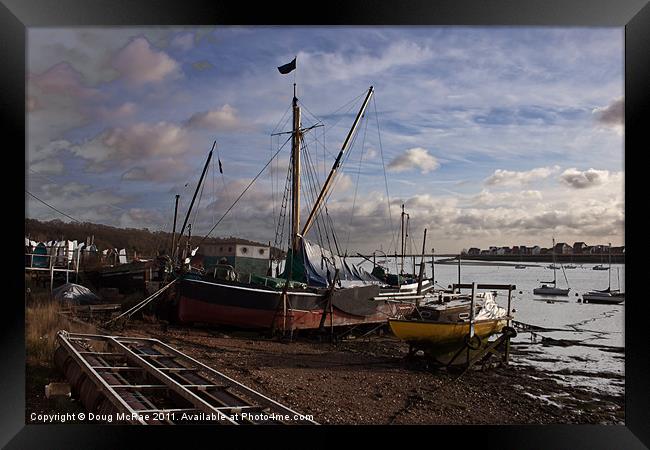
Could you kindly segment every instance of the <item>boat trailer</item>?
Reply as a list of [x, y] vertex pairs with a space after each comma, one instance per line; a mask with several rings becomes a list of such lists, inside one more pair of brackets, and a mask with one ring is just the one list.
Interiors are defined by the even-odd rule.
[[55, 363], [69, 382], [72, 396], [79, 399], [89, 413], [101, 418], [111, 416], [113, 422], [136, 424], [265, 424], [278, 425], [301, 424], [316, 425], [311, 417], [300, 414], [192, 358], [157, 339], [72, 333], [60, 330], [57, 334], [58, 347], [54, 356]]

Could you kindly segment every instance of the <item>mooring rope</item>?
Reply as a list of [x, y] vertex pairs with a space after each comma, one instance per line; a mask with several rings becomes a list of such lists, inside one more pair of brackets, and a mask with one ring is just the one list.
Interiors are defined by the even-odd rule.
[[176, 282], [179, 278], [175, 278], [175, 279], [157, 291], [153, 294], [134, 306], [118, 316], [106, 322], [103, 326], [107, 326], [112, 323], [124, 317], [129, 317], [141, 309], [167, 289]]

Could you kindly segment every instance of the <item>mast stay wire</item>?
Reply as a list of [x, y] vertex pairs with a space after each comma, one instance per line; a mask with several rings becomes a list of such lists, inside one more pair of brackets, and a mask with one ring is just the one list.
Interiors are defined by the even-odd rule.
[[[306, 144], [305, 153], [307, 162], [306, 167], [307, 180], [309, 184], [312, 206], [316, 201], [321, 188], [316, 176], [316, 170], [312, 161], [310, 153]], [[326, 223], [323, 223], [322, 219], [317, 215], [315, 219], [315, 223], [317, 227], [317, 235], [321, 248], [325, 248], [323, 241], [323, 230], [327, 241], [330, 252], [332, 252], [332, 248]], [[321, 231], [321, 223], [323, 227]]]
[[387, 197], [387, 201], [389, 217], [389, 222], [392, 238], [386, 253], [389, 254], [393, 244], [397, 245], [397, 239], [396, 235], [397, 231], [394, 229], [391, 210], [390, 194], [389, 193], [387, 177], [385, 164], [383, 148], [381, 138], [380, 128], [378, 118], [378, 114], [375, 99], [376, 96], [373, 96], [372, 100], [374, 109], [377, 127], [378, 138], [384, 178]]
[[214, 230], [221, 222], [238, 202], [253, 184], [273, 161], [273, 158], [275, 158], [291, 139], [291, 136], [290, 136], [267, 163], [263, 167], [236, 199], [206, 235], [202, 239], [199, 244], [206, 240]]
[[364, 154], [367, 131], [369, 121], [365, 119], [364, 133], [361, 147], [361, 151], [359, 161], [359, 167], [357, 172], [357, 176], [356, 180], [352, 206], [348, 226], [348, 232], [345, 250], [345, 253], [347, 256], [348, 252], [352, 226], [352, 221], [354, 216], [359, 183], [361, 171], [361, 166], [363, 159]]

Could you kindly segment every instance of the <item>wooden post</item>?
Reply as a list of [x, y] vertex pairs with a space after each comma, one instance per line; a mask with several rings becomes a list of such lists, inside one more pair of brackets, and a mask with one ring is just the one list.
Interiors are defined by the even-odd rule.
[[172, 263], [174, 262], [174, 258], [176, 253], [176, 241], [175, 243], [176, 235], [176, 226], [178, 207], [179, 199], [180, 195], [176, 193], [175, 200], [175, 205], [174, 216], [173, 225], [172, 240], [172, 244], [170, 254], [170, 258], [172, 259]]
[[[422, 284], [424, 272], [424, 265], [425, 267], [424, 259], [426, 240], [427, 229], [425, 227], [424, 231], [421, 260], [419, 273], [418, 282], [417, 295], [420, 295], [421, 293]], [[419, 298], [416, 298], [416, 307], [419, 306]]]
[[82, 250], [78, 249], [77, 254], [77, 260], [75, 266], [75, 283], [79, 282], [78, 281], [78, 277], [79, 267], [80, 261], [81, 251]]
[[[458, 285], [462, 284], [461, 283], [461, 255], [459, 252], [458, 259]], [[460, 289], [459, 287], [459, 291], [460, 293]]]
[[298, 237], [300, 225], [300, 174], [301, 168], [300, 164], [301, 118], [300, 108], [298, 105], [298, 101], [295, 90], [296, 86], [294, 82], [294, 94], [292, 106], [293, 110], [292, 154], [291, 158], [292, 164], [292, 212], [291, 216], [292, 220], [291, 233], [291, 246], [293, 254], [298, 253], [299, 239]]
[[[511, 315], [511, 303], [512, 291], [512, 287], [508, 290], [507, 317], [508, 317], [507, 324], [509, 326], [511, 326], [510, 313]], [[506, 339], [505, 358], [505, 363], [507, 364], [509, 360], [510, 344], [510, 336], [508, 335]]]
[[476, 282], [472, 282], [472, 289], [470, 305], [470, 320], [469, 335], [469, 339], [467, 353], [467, 364], [469, 368], [470, 354], [470, 349], [469, 345], [475, 333], [474, 326], [474, 311], [475, 299], [477, 284]]
[[[405, 217], [404, 208], [404, 204], [402, 204], [401, 221], [401, 266], [399, 275], [403, 275], [404, 269], [404, 247], [405, 249], [404, 242], [404, 215]], [[399, 283], [399, 278], [398, 280], [398, 285]]]
[[435, 248], [432, 248], [431, 261], [432, 272], [432, 276], [431, 278], [433, 283], [435, 288], [435, 265], [434, 258]]

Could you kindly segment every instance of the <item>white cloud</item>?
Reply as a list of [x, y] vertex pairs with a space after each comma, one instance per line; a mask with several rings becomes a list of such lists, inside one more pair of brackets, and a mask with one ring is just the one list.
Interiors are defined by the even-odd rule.
[[184, 51], [190, 51], [194, 46], [194, 33], [183, 33], [185, 34], [180, 34], [174, 37], [171, 42], [171, 47], [177, 48]]
[[236, 130], [242, 128], [243, 126], [237, 116], [237, 112], [234, 108], [227, 104], [219, 109], [215, 110], [200, 112], [193, 114], [187, 122], [187, 126], [195, 128], [201, 128], [213, 130], [228, 131]]
[[134, 84], [139, 85], [152, 82], [155, 83], [160, 82], [167, 78], [179, 77], [180, 71], [178, 63], [164, 52], [153, 49], [147, 38], [139, 37], [134, 39], [113, 57], [112, 66], [121, 73], [125, 79]]
[[352, 79], [373, 74], [384, 72], [392, 68], [418, 64], [433, 57], [434, 53], [429, 47], [407, 40], [400, 40], [385, 47], [379, 55], [369, 54], [365, 48], [359, 47], [348, 53], [336, 52], [310, 52], [300, 51], [297, 56], [297, 63], [300, 68], [302, 75], [306, 79], [337, 80]]
[[503, 185], [508, 186], [529, 184], [531, 182], [547, 178], [561, 169], [558, 165], [551, 167], [544, 167], [532, 169], [528, 171], [513, 171], [501, 169], [497, 169], [493, 174], [484, 181], [486, 185]]
[[163, 159], [146, 161], [144, 165], [138, 165], [130, 168], [122, 174], [122, 180], [131, 181], [143, 181], [166, 182], [177, 180], [182, 180], [191, 169], [183, 158], [167, 158]]
[[[88, 221], [113, 224], [116, 211], [123, 210], [118, 206], [128, 199], [115, 193], [110, 189], [94, 189], [90, 185], [73, 182], [64, 184], [54, 183], [40, 184], [34, 187], [30, 186], [30, 190], [42, 200], [80, 221]], [[26, 202], [27, 216], [36, 218], [40, 220], [49, 220], [57, 218], [66, 221], [70, 220], [27, 195]]]
[[154, 124], [144, 123], [139, 123], [126, 127], [111, 128], [101, 133], [91, 140], [81, 145], [74, 150], [78, 156], [96, 163], [102, 163], [107, 161], [126, 162], [153, 156], [180, 155], [188, 149], [188, 138], [186, 130], [177, 124], [165, 122], [159, 122]]
[[401, 172], [409, 170], [418, 169], [423, 174], [436, 170], [440, 165], [437, 159], [433, 156], [425, 149], [420, 147], [416, 147], [407, 150], [402, 154], [396, 157], [389, 163], [388, 168], [396, 172]]

